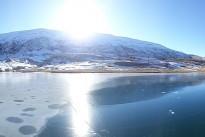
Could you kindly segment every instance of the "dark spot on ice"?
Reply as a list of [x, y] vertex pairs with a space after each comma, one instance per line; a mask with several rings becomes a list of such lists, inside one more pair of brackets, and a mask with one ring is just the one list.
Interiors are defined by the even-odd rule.
[[33, 117], [35, 115], [26, 113], [21, 113], [22, 116]]
[[15, 104], [18, 105], [22, 105], [20, 104]]
[[19, 128], [19, 132], [24, 135], [28, 135], [36, 133], [36, 131], [37, 131], [35, 127], [28, 125], [24, 125], [26, 126], [23, 126]]
[[29, 96], [33, 99], [37, 98], [34, 96], [33, 96]]
[[33, 107], [30, 107], [28, 108], [23, 109], [24, 112], [31, 111], [35, 111], [37, 109]]
[[5, 102], [0, 101], [0, 105], [1, 104]]
[[48, 108], [53, 109], [58, 109], [62, 106], [59, 104], [51, 104], [53, 105], [48, 105]]
[[1, 135], [0, 136], [1, 137], [5, 137], [7, 136]]
[[64, 107], [66, 105], [64, 104], [51, 104], [53, 105], [48, 105], [48, 108], [53, 109], [60, 109]]
[[24, 100], [14, 100], [14, 102], [24, 102]]
[[22, 123], [24, 121], [20, 118], [16, 117], [10, 117], [6, 118], [6, 120], [12, 123]]

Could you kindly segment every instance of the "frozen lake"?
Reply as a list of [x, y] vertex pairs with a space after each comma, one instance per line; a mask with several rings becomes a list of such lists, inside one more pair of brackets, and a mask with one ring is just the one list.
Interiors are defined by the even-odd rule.
[[33, 73], [0, 73], [0, 137], [204, 137], [205, 133], [205, 74], [200, 73], [182, 74], [99, 74], [95, 73], [91, 74], [87, 73], [77, 74]]

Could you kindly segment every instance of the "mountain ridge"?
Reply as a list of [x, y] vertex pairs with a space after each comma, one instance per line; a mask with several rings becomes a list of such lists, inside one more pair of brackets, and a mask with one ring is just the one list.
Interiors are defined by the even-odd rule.
[[[61, 65], [67, 67], [63, 69], [72, 69], [68, 66], [77, 66], [82, 67], [88, 66], [92, 69], [106, 68], [107, 69], [109, 65], [111, 67], [109, 69], [145, 68], [176, 68], [185, 66], [200, 66], [198, 62], [203, 60], [198, 58], [193, 59], [193, 55], [186, 54], [181, 52], [170, 49], [160, 44], [119, 36], [108, 34], [103, 34], [97, 33], [93, 36], [83, 41], [77, 41], [71, 38], [70, 36], [63, 32], [54, 30], [44, 29], [37, 29], [21, 31], [12, 32], [3, 34], [0, 34], [0, 60], [2, 63], [11, 62], [18, 62], [28, 64], [32, 66], [39, 67], [43, 67], [47, 66], [54, 67]], [[90, 65], [81, 65], [86, 62]]]

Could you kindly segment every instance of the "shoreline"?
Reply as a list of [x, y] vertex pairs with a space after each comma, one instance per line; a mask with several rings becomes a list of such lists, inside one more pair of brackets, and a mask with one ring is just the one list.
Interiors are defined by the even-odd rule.
[[205, 73], [205, 68], [195, 69], [183, 69], [185, 68], [179, 69], [159, 69], [145, 68], [142, 68], [138, 69], [111, 69], [86, 69], [64, 70], [58, 70], [52, 69], [54, 70], [42, 69], [30, 69], [22, 70], [6, 71], [9, 72], [19, 72], [26, 73], [39, 72], [56, 73]]

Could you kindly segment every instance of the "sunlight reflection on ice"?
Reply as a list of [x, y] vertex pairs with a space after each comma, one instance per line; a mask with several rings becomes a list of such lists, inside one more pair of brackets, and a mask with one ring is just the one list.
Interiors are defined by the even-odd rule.
[[90, 105], [86, 94], [90, 92], [96, 80], [96, 78], [94, 75], [90, 74], [84, 74], [82, 75], [77, 75], [71, 79], [68, 87], [69, 87], [69, 96], [72, 107], [72, 125], [74, 130], [74, 134], [77, 136], [82, 137], [88, 135], [91, 130], [92, 132], [92, 130], [89, 123], [90, 123]]

